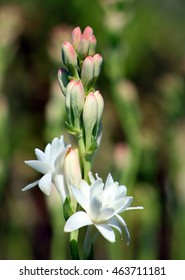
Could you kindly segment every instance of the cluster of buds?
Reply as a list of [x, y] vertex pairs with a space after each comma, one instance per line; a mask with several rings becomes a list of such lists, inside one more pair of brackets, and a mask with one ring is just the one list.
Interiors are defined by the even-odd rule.
[[65, 103], [68, 120], [66, 123], [66, 127], [69, 133], [75, 135], [77, 139], [82, 138], [84, 143], [86, 156], [92, 155], [96, 150], [100, 142], [101, 136], [101, 123], [104, 105], [103, 97], [99, 91], [95, 90], [95, 84], [99, 77], [103, 60], [101, 55], [96, 53], [96, 40], [92, 28], [87, 26], [82, 34], [80, 27], [75, 28], [72, 33], [72, 43], [64, 42], [61, 49], [62, 59], [62, 68], [59, 69], [58, 74], [58, 78], [61, 90], [65, 98]]

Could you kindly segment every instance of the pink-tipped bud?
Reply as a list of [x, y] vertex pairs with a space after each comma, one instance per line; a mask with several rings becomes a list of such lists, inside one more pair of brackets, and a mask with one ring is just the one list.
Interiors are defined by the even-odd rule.
[[75, 49], [76, 50], [77, 50], [81, 39], [82, 35], [81, 29], [78, 27], [76, 27], [72, 32], [72, 39], [73, 45]]
[[86, 148], [88, 149], [91, 145], [92, 136], [93, 130], [97, 122], [98, 118], [98, 103], [96, 98], [93, 92], [90, 92], [86, 98], [84, 106], [83, 115], [83, 121], [85, 132], [85, 136]]
[[87, 56], [84, 60], [82, 64], [81, 77], [81, 79], [83, 83], [86, 90], [90, 89], [91, 85], [92, 87], [92, 82], [94, 78], [94, 61], [92, 56]]
[[94, 55], [96, 53], [96, 49], [97, 41], [94, 35], [92, 35], [89, 40], [89, 48], [88, 55]]
[[79, 44], [78, 49], [78, 54], [79, 58], [83, 60], [88, 54], [90, 43], [88, 37], [84, 35], [83, 34]]
[[88, 38], [92, 37], [93, 33], [93, 29], [89, 26], [87, 26], [84, 30], [83, 35], [87, 37]]
[[61, 90], [64, 96], [66, 95], [66, 88], [69, 82], [68, 77], [69, 74], [68, 73], [65, 69], [62, 68], [58, 70], [58, 79]]
[[65, 41], [62, 46], [61, 52], [62, 54], [62, 60], [65, 67], [66, 65], [66, 68], [70, 70], [73, 74], [76, 73], [77, 69], [77, 55], [73, 47], [69, 42]]
[[94, 66], [94, 79], [97, 80], [100, 74], [102, 66], [103, 60], [102, 56], [100, 54], [96, 54], [93, 56]]

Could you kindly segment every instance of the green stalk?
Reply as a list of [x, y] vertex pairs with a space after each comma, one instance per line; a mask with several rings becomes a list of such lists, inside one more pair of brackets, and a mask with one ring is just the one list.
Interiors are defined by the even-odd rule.
[[74, 230], [76, 231], [72, 231], [70, 234], [70, 249], [72, 260], [80, 260], [80, 258], [78, 250], [78, 230]]

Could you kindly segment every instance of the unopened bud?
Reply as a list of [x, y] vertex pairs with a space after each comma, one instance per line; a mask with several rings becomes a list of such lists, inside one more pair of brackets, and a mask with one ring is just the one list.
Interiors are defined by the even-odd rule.
[[62, 68], [58, 70], [58, 79], [61, 90], [64, 96], [66, 95], [66, 88], [69, 82], [68, 77], [69, 74], [68, 73], [65, 69]]
[[84, 101], [85, 95], [83, 86], [81, 81], [79, 81], [71, 80], [67, 87], [66, 92], [66, 94], [65, 103], [68, 116], [70, 125], [79, 128], [80, 122], [79, 124], [81, 114], [82, 114], [83, 109], [84, 105]]
[[87, 26], [84, 30], [83, 35], [87, 36], [87, 38], [90, 38], [93, 34], [93, 29], [89, 26]]
[[81, 39], [82, 35], [81, 29], [78, 27], [76, 27], [72, 32], [72, 39], [73, 45], [75, 49], [76, 50], [77, 50]]
[[81, 81], [76, 81], [74, 85], [71, 90], [70, 99], [71, 109], [73, 113], [74, 121], [74, 126], [75, 126], [79, 127], [79, 123], [80, 117], [82, 113], [84, 106], [85, 93], [84, 90], [83, 85]]
[[72, 74], [76, 75], [77, 71], [77, 56], [75, 51], [73, 47], [70, 43], [66, 41], [66, 42], [63, 43], [61, 51], [62, 53], [62, 59], [64, 66], [72, 72]]
[[71, 208], [72, 206], [73, 210], [76, 210], [76, 207], [77, 203], [71, 191], [70, 187], [73, 186], [77, 187], [78, 188], [82, 179], [80, 164], [78, 152], [78, 151], [79, 150], [70, 148], [67, 153], [64, 160], [64, 177], [68, 187], [71, 204]]
[[70, 100], [71, 96], [71, 92], [72, 88], [76, 82], [75, 80], [71, 80], [68, 84], [66, 90], [65, 105], [69, 121], [69, 122], [72, 126], [73, 122], [73, 116], [71, 114], [71, 104]]
[[102, 56], [100, 54], [96, 54], [93, 56], [94, 66], [94, 80], [96, 81], [98, 78], [100, 74], [102, 66], [103, 60]]
[[96, 98], [98, 105], [98, 117], [97, 121], [99, 125], [100, 124], [102, 120], [102, 116], [104, 107], [104, 101], [102, 96], [100, 92], [98, 91], [97, 90], [94, 94], [94, 95]]
[[94, 35], [89, 39], [89, 46], [88, 55], [94, 55], [96, 53], [96, 49], [97, 41]]
[[86, 148], [88, 149], [91, 145], [91, 141], [93, 133], [93, 130], [97, 122], [98, 116], [98, 103], [96, 98], [93, 92], [90, 92], [86, 98], [84, 106], [83, 115], [83, 121], [85, 132], [85, 138]]
[[91, 85], [92, 87], [92, 82], [94, 78], [94, 61], [92, 56], [87, 56], [84, 60], [82, 65], [81, 78], [83, 83], [86, 90], [90, 89]]

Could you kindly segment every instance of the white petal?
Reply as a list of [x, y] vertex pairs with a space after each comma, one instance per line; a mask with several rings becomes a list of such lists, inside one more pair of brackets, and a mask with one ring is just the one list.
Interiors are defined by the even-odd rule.
[[127, 209], [130, 205], [133, 199], [133, 197], [125, 197], [124, 200], [123, 205], [119, 208], [121, 209], [117, 209], [116, 213], [121, 213]]
[[82, 180], [81, 179], [80, 188], [81, 192], [82, 192], [86, 199], [89, 205], [90, 195], [90, 187], [86, 181]]
[[84, 226], [85, 226], [93, 224], [91, 220], [87, 214], [88, 213], [82, 212], [84, 211], [80, 211], [78, 212], [77, 212], [70, 217], [67, 221], [65, 225], [64, 230], [66, 232], [70, 232], [80, 228]]
[[125, 208], [125, 212], [127, 210], [134, 210], [141, 209], [141, 210], [145, 208], [142, 206], [137, 206], [135, 207], [128, 207], [126, 210]]
[[100, 200], [103, 192], [104, 183], [103, 185], [102, 180], [103, 179], [99, 178], [92, 184], [90, 192], [90, 200], [94, 197], [95, 197]]
[[113, 183], [114, 183], [114, 181], [111, 174], [109, 173], [106, 180], [105, 185], [105, 189], [110, 185]]
[[66, 198], [67, 195], [69, 195], [69, 192], [67, 187], [64, 181], [64, 176], [62, 175], [54, 175], [53, 178], [53, 183], [55, 186], [60, 195], [61, 199], [62, 197], [62, 202], [64, 202]]
[[89, 200], [87, 199], [86, 198], [82, 192], [81, 191], [81, 190], [73, 186], [71, 186], [71, 190], [77, 201], [81, 206], [84, 210], [88, 211], [89, 209], [89, 203], [88, 205]]
[[35, 154], [38, 160], [43, 162], [47, 162], [47, 158], [44, 152], [37, 148], [35, 150]]
[[38, 185], [39, 180], [35, 181], [34, 182], [29, 184], [22, 189], [22, 191], [26, 191], [36, 186], [37, 185]]
[[64, 160], [67, 152], [71, 146], [72, 145], [68, 145], [65, 149], [61, 151], [55, 159], [54, 163], [53, 163], [55, 170], [57, 174], [63, 174], [64, 170], [63, 172], [64, 164]]
[[113, 230], [109, 225], [103, 224], [95, 224], [96, 227], [99, 231], [104, 237], [105, 238], [109, 241], [111, 242], [115, 242], [115, 234]]
[[45, 147], [45, 154], [48, 164], [49, 164], [50, 153], [51, 145], [50, 143], [46, 145], [48, 146]]
[[110, 208], [105, 208], [107, 209], [104, 209], [98, 212], [97, 215], [96, 221], [100, 223], [103, 222], [104, 222], [110, 219], [114, 213], [114, 210]]
[[96, 221], [99, 221], [98, 217], [102, 207], [102, 204], [100, 200], [95, 197], [94, 197], [90, 200], [89, 213], [91, 218]]
[[127, 240], [127, 244], [129, 244], [130, 238], [130, 234], [127, 226], [125, 221], [124, 220], [121, 216], [117, 214], [116, 216], [115, 214], [115, 216], [124, 228], [126, 233]]
[[50, 170], [50, 166], [46, 163], [39, 160], [28, 160], [30, 161], [25, 161], [26, 164], [39, 172], [43, 174], [45, 174], [49, 172]]
[[121, 235], [122, 233], [122, 229], [116, 218], [117, 217], [113, 217], [107, 221], [107, 224], [112, 227], [113, 227], [119, 231]]
[[48, 173], [42, 177], [39, 181], [39, 187], [44, 194], [49, 195], [51, 193], [52, 185], [51, 177], [51, 173]]
[[116, 198], [124, 198], [122, 197], [126, 196], [127, 190], [126, 186], [122, 185], [121, 185], [118, 187], [117, 196]]
[[92, 185], [95, 181], [95, 179], [92, 173], [93, 172], [89, 172], [88, 176], [89, 174], [89, 179]]
[[58, 155], [62, 152], [64, 148], [64, 144], [56, 137], [55, 137], [52, 142], [51, 145], [49, 157], [50, 163], [53, 167], [54, 163], [54, 162]]

